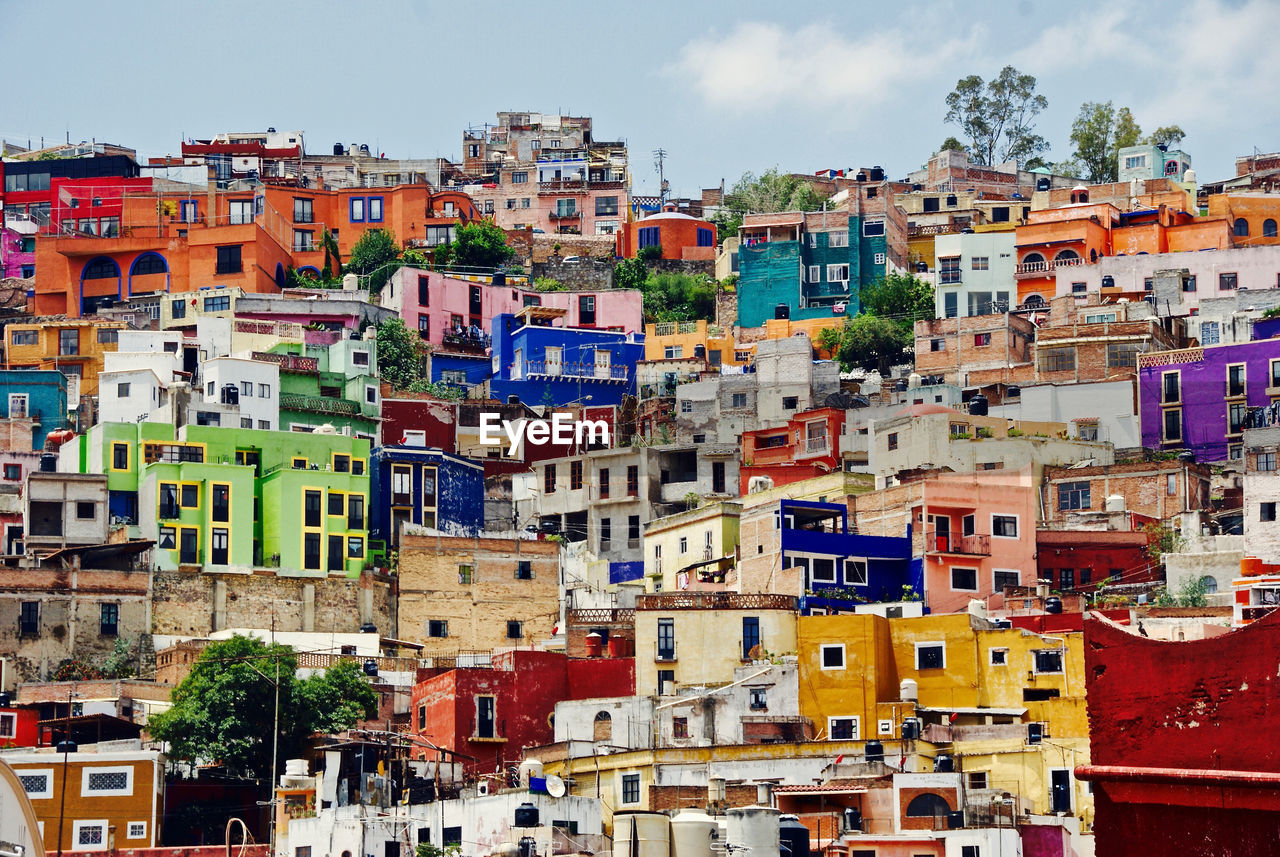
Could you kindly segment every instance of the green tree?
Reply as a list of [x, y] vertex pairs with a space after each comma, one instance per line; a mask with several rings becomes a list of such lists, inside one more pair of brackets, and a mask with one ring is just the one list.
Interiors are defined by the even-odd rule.
[[379, 293], [396, 268], [392, 263], [399, 259], [400, 248], [392, 231], [384, 229], [374, 229], [364, 233], [352, 248], [347, 270], [367, 278], [365, 285], [372, 295]]
[[622, 260], [615, 265], [613, 271], [613, 289], [629, 289], [642, 290], [649, 276], [649, 272], [642, 259], [635, 258]]
[[391, 384], [393, 388], [403, 390], [411, 389], [412, 385], [423, 380], [424, 372], [424, 361], [429, 349], [427, 345], [417, 333], [409, 330], [401, 317], [392, 317], [382, 322], [377, 329], [377, 339], [378, 371], [380, 379]]
[[650, 276], [643, 286], [643, 303], [646, 322], [680, 321], [713, 318], [715, 309], [715, 285], [705, 276], [674, 273], [663, 273]]
[[862, 312], [892, 319], [913, 341], [915, 320], [935, 318], [935, 293], [932, 285], [909, 274], [889, 273], [861, 287], [860, 300]]
[[170, 755], [181, 759], [218, 761], [229, 768], [265, 776], [271, 769], [272, 732], [276, 710], [278, 680], [279, 746], [277, 761], [300, 754], [306, 737], [316, 731], [339, 731], [377, 714], [377, 696], [348, 663], [302, 681], [296, 680], [296, 657], [290, 648], [240, 636], [206, 646], [183, 682], [173, 692], [171, 709], [153, 716], [147, 727], [154, 738], [170, 743]]
[[1185, 137], [1185, 133], [1176, 123], [1175, 125], [1163, 126], [1156, 129], [1152, 134], [1147, 137], [1146, 142], [1153, 145], [1163, 145], [1169, 147], [1177, 147]]
[[342, 271], [342, 265], [339, 246], [337, 241], [329, 230], [323, 229], [320, 243], [324, 253], [324, 260], [321, 275], [322, 279], [327, 282], [333, 279], [335, 270], [340, 276]]
[[725, 196], [721, 211], [713, 219], [720, 239], [735, 235], [746, 213], [771, 213], [785, 211], [819, 211], [828, 198], [816, 189], [812, 183], [799, 176], [781, 173], [775, 166], [758, 176], [750, 172], [745, 173]]
[[977, 164], [994, 165], [1011, 159], [1026, 160], [1047, 150], [1048, 142], [1035, 132], [1034, 118], [1048, 106], [1047, 98], [1035, 91], [1037, 83], [1035, 76], [1021, 73], [1012, 66], [1005, 66], [994, 80], [985, 83], [978, 74], [959, 79], [955, 88], [944, 100], [948, 108], [944, 121], [958, 126], [969, 141], [968, 151]]
[[1081, 105], [1079, 114], [1073, 123], [1070, 138], [1075, 147], [1070, 170], [1095, 183], [1114, 182], [1118, 177], [1118, 158], [1120, 149], [1138, 144], [1141, 138], [1141, 129], [1127, 107], [1115, 108], [1112, 102], [1087, 102]]
[[458, 228], [453, 248], [454, 261], [458, 266], [481, 268], [497, 268], [514, 259], [517, 252], [506, 244], [506, 236], [502, 229], [492, 222], [487, 220], [468, 223]]
[[[912, 340], [901, 327], [889, 319], [869, 314], [861, 314], [847, 320], [841, 329], [824, 329], [819, 336], [819, 341], [829, 350], [835, 345], [834, 354], [845, 372], [857, 367], [869, 370], [876, 370], [886, 376], [892, 366], [907, 360], [907, 350]], [[833, 330], [836, 335], [832, 336], [827, 330]]]
[[946, 151], [950, 150], [957, 151], [966, 151], [966, 148], [964, 144], [954, 136], [948, 136], [943, 142], [939, 148], [939, 151]]

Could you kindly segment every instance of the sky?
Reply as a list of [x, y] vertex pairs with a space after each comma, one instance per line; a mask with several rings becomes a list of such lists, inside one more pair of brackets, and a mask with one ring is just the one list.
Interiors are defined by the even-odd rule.
[[592, 116], [597, 139], [624, 139], [629, 145], [635, 194], [657, 193], [652, 150], [663, 148], [672, 192], [681, 197], [775, 167], [791, 173], [880, 165], [895, 179], [923, 165], [955, 127], [944, 124], [945, 96], [963, 76], [994, 77], [1007, 63], [1035, 77], [1050, 106], [1037, 119], [1037, 130], [1051, 142], [1050, 161], [1070, 159], [1070, 124], [1086, 100], [1128, 106], [1144, 130], [1177, 123], [1201, 182], [1233, 175], [1236, 155], [1280, 150], [1280, 95], [1266, 45], [1280, 22], [1280, 0], [1169, 0], [1160, 4], [1097, 2], [777, 2], [693, 0], [604, 4], [597, 2], [488, 3], [463, 0], [432, 2], [220, 0], [206, 4], [64, 0], [56, 5], [0, 0], [8, 32], [46, 35], [5, 41], [6, 99], [0, 110], [0, 136], [17, 142], [96, 139], [131, 146], [144, 156], [178, 152], [182, 140], [228, 131], [303, 130], [309, 152], [325, 153], [338, 141], [366, 143], [392, 157], [460, 157], [462, 130], [494, 122], [499, 109]]

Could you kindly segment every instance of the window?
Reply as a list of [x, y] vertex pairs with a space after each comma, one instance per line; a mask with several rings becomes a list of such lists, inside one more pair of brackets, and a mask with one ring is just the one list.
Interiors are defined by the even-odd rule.
[[147, 822], [143, 821], [137, 822], [128, 822], [128, 833], [127, 838], [132, 839], [142, 839], [147, 837]]
[[211, 530], [210, 549], [210, 562], [214, 565], [227, 565], [229, 561], [229, 531], [224, 528], [215, 528]]
[[1137, 356], [1142, 350], [1141, 343], [1108, 343], [1107, 348], [1107, 364], [1109, 368], [1132, 369], [1136, 367]]
[[624, 774], [622, 777], [622, 793], [621, 802], [624, 804], [635, 804], [640, 802], [640, 776], [637, 772], [636, 774]]
[[861, 559], [847, 558], [844, 563], [844, 582], [849, 585], [866, 586], [868, 581], [866, 560]]
[[199, 508], [199, 485], [190, 483], [184, 483], [181, 485], [180, 498], [180, 504], [182, 508]]
[[243, 270], [242, 261], [242, 245], [231, 245], [216, 247], [216, 259], [215, 274], [223, 274], [239, 273]]
[[1220, 324], [1217, 322], [1210, 322], [1206, 321], [1200, 323], [1200, 339], [1201, 345], [1212, 345], [1220, 343]]
[[1162, 378], [1162, 395], [1161, 400], [1162, 404], [1170, 404], [1180, 402], [1180, 373], [1175, 371], [1163, 373]]
[[753, 651], [761, 645], [760, 621], [758, 617], [742, 617], [742, 660], [750, 660], [753, 656]]
[[668, 661], [675, 660], [674, 620], [667, 618], [658, 619], [657, 630], [656, 659], [662, 661]]
[[847, 231], [835, 231], [827, 233], [829, 247], [849, 247], [849, 235]]
[[938, 262], [939, 282], [944, 285], [949, 284], [956, 284], [961, 282], [961, 270], [960, 265], [961, 257], [957, 256], [951, 257], [939, 257]]
[[595, 212], [596, 216], [615, 216], [619, 214], [618, 196], [602, 196], [595, 199]]
[[1163, 411], [1163, 441], [1167, 443], [1181, 441], [1182, 435], [1181, 408], [1174, 408]]
[[314, 231], [310, 230], [303, 230], [295, 229], [293, 232], [293, 252], [312, 252], [314, 249]]
[[306, 490], [304, 493], [304, 526], [311, 528], [318, 528], [322, 526], [321, 504], [321, 492], [317, 490]]
[[528, 183], [528, 171], [513, 171], [511, 174], [510, 179], [512, 183]]
[[38, 342], [38, 331], [33, 329], [27, 330], [14, 330], [11, 334], [11, 344], [15, 346], [24, 345], [36, 345]]
[[21, 478], [21, 465], [14, 463], [8, 463], [4, 465], [4, 479], [7, 481], [19, 481]]
[[176, 530], [172, 527], [160, 527], [158, 537], [158, 548], [166, 550], [174, 550], [176, 547]]
[[1227, 367], [1227, 387], [1226, 396], [1230, 398], [1245, 396], [1245, 364], [1232, 364]]
[[843, 283], [849, 280], [849, 264], [829, 264], [826, 271], [827, 281], [830, 283], [838, 282]]
[[867, 221], [863, 227], [863, 235], [866, 237], [883, 236], [885, 233], [885, 225], [884, 221]]
[[75, 844], [75, 850], [104, 850], [107, 846], [107, 838], [106, 833], [107, 825], [106, 821], [74, 821], [73, 826], [73, 840]]
[[1018, 520], [1017, 516], [1011, 515], [992, 515], [992, 535], [997, 537], [1012, 538], [1018, 538]]
[[845, 648], [844, 644], [822, 644], [820, 647], [821, 665], [821, 669], [826, 670], [841, 670], [845, 668]]
[[782, 406], [784, 410], [796, 410], [798, 407], [798, 397], [794, 396], [788, 396], [782, 398]]
[[79, 331], [75, 329], [64, 329], [59, 331], [59, 355], [64, 356], [74, 356], [79, 354], [78, 341], [79, 343]]
[[[8, 398], [8, 416], [12, 419], [24, 419], [28, 417], [28, 398], [27, 394], [11, 393]], [[118, 385], [126, 388], [125, 396], [127, 397], [127, 384]]]
[[96, 516], [96, 503], [92, 502], [80, 501], [76, 503], [77, 515], [77, 520], [93, 520]]
[[464, 585], [469, 585], [473, 583], [474, 575], [474, 566], [469, 564], [462, 564], [458, 566], [458, 574], [459, 584]]
[[989, 270], [989, 257], [983, 256], [975, 256], [971, 258], [971, 270]]
[[828, 728], [829, 740], [859, 740], [859, 717], [828, 717]]
[[123, 796], [133, 794], [133, 768], [125, 765], [115, 767], [87, 767], [82, 770], [82, 796]]
[[1276, 470], [1276, 452], [1273, 451], [1269, 452], [1262, 452], [1258, 454], [1256, 470], [1262, 472], [1270, 472]]
[[1076, 363], [1076, 352], [1074, 347], [1069, 346], [1044, 348], [1039, 351], [1039, 369], [1043, 372], [1071, 371], [1075, 369]]
[[811, 283], [820, 283], [822, 280], [821, 269], [821, 265], [810, 265], [808, 268], [808, 277], [807, 281]]
[[916, 670], [945, 669], [945, 646], [942, 642], [915, 643], [916, 665]]
[[991, 333], [979, 333], [974, 335], [974, 347], [985, 347], [991, 344]]
[[341, 516], [345, 514], [345, 497], [341, 492], [331, 491], [328, 495], [328, 506], [327, 511], [330, 516]]
[[965, 568], [953, 567], [951, 570], [951, 589], [954, 591], [977, 591], [977, 569], [973, 568]]
[[611, 547], [611, 518], [602, 518], [600, 524], [599, 549], [602, 553], [609, 551]]
[[1238, 281], [1238, 277], [1237, 273], [1219, 273], [1219, 290], [1233, 290], [1237, 289]]
[[231, 200], [229, 206], [229, 223], [232, 225], [240, 225], [252, 223], [254, 219], [253, 206], [253, 200]]
[[1087, 289], [1087, 284], [1084, 282], [1073, 282], [1071, 285], [1071, 293], [1074, 295], [1082, 295], [1086, 293]]
[[1249, 225], [1247, 220], [1243, 218], [1236, 218], [1233, 224], [1233, 235], [1237, 237], [1247, 237], [1249, 234]]
[[1228, 408], [1228, 435], [1234, 435], [1239, 434], [1243, 431], [1248, 409], [1247, 402], [1242, 400], [1229, 403]]
[[515, 574], [515, 578], [521, 580], [533, 580], [532, 562], [528, 560], [521, 560], [517, 562]]
[[[32, 799], [47, 799], [53, 797], [52, 785], [53, 769], [33, 770], [28, 768], [16, 771], [19, 780], [28, 797]], [[0, 731], [0, 738], [13, 737], [16, 730], [16, 715], [8, 715], [4, 722], [9, 724], [11, 730], [7, 735]]]
[[321, 567], [321, 534], [317, 532], [306, 532], [304, 536], [303, 549], [304, 569], [311, 570], [319, 570]]
[[629, 497], [633, 497], [638, 496], [638, 486], [639, 482], [638, 465], [629, 465], [627, 468], [627, 491]]
[[1272, 522], [1276, 521], [1276, 514], [1277, 502], [1262, 502], [1260, 506], [1259, 520], [1263, 522]]
[[1008, 648], [991, 648], [989, 651], [989, 663], [993, 666], [1005, 666], [1008, 662]]
[[179, 534], [179, 562], [183, 564], [194, 564], [199, 562], [198, 547], [198, 529], [191, 527], [182, 527]]
[[1084, 481], [1082, 482], [1063, 483], [1058, 485], [1058, 507], [1059, 511], [1074, 510], [1085, 510], [1091, 508], [1091, 482]]
[[368, 197], [368, 218], [369, 222], [382, 222], [383, 218], [383, 197]]
[[294, 205], [293, 222], [298, 223], [310, 223], [314, 222], [313, 213], [313, 200], [305, 198], [294, 198]]
[[159, 506], [158, 513], [161, 520], [175, 519], [179, 516], [178, 493], [178, 485], [174, 483], [160, 483], [158, 491], [159, 495]]
[[632, 515], [628, 517], [628, 541], [638, 543], [640, 539], [640, 517], [637, 515]]
[[427, 627], [427, 633], [429, 637], [436, 638], [448, 638], [448, 625], [447, 620], [434, 620], [428, 620]]
[[887, 438], [888, 448], [890, 451], [897, 450], [899, 446], [899, 437], [898, 433], [890, 433]]
[[596, 299], [594, 295], [584, 295], [579, 297], [578, 301], [579, 309], [579, 324], [583, 326], [596, 324]]
[[20, 635], [38, 635], [40, 626], [40, 606], [38, 601], [23, 601], [20, 607]]
[[1035, 672], [1040, 673], [1059, 674], [1063, 673], [1063, 649], [1052, 649], [1050, 650], [1037, 650], [1033, 652]]
[[682, 400], [680, 403], [680, 413], [691, 413], [693, 409], [692, 406], [692, 402], [689, 400]]
[[229, 311], [230, 307], [231, 299], [229, 295], [209, 297], [203, 298], [203, 312], [208, 313]]
[[544, 465], [544, 493], [549, 494], [556, 492], [556, 474], [557, 466], [553, 464]]
[[765, 688], [749, 688], [749, 706], [750, 710], [767, 710], [767, 692]]
[[364, 529], [365, 525], [365, 499], [363, 495], [357, 494], [350, 494], [347, 499], [347, 528], [350, 530], [357, 530]]
[[507, 630], [506, 635], [508, 639], [513, 639], [517, 640], [522, 638], [523, 636], [522, 622], [513, 620], [506, 623]]
[[685, 739], [689, 738], [688, 721], [688, 717], [673, 717], [672, 724], [672, 737], [678, 739]]
[[731, 408], [743, 408], [747, 407], [747, 403], [748, 397], [746, 393], [733, 393], [731, 396]]

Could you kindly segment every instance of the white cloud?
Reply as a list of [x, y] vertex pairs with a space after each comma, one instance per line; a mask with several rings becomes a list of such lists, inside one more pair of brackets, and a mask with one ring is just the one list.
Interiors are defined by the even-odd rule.
[[931, 43], [929, 52], [912, 52], [908, 47], [912, 40], [899, 32], [882, 32], [856, 40], [847, 38], [830, 27], [812, 24], [794, 28], [763, 22], [742, 22], [723, 34], [710, 34], [686, 42], [675, 60], [663, 69], [667, 76], [690, 85], [705, 101], [721, 109], [741, 111], [795, 104], [843, 107], [890, 100], [904, 84], [924, 79], [961, 50], [961, 42]]

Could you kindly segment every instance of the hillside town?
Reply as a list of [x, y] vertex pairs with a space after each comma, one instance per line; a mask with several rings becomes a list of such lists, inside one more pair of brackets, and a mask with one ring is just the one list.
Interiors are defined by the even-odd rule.
[[957, 857], [1276, 853], [1280, 816], [1277, 660], [1280, 656], [1280, 155], [1242, 146], [1232, 175], [1199, 175], [1177, 126], [1106, 141], [1090, 161], [1083, 131], [1072, 163], [954, 137], [919, 165], [796, 164], [684, 192], [636, 190], [651, 153], [628, 148], [629, 129], [581, 115], [505, 111], [457, 131], [453, 157], [407, 158], [365, 142], [322, 143], [290, 128], [174, 135], [171, 154], [145, 156], [125, 143], [3, 140], [0, 318], [0, 853], [107, 851], [141, 857], [447, 857], [713, 857]]

